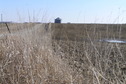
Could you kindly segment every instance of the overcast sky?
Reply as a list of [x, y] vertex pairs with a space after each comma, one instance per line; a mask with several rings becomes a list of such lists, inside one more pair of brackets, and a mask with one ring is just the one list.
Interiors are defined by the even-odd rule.
[[126, 23], [126, 0], [0, 0], [0, 14], [4, 15], [3, 16], [3, 20], [6, 21], [16, 21], [20, 22], [31, 21], [37, 21], [50, 22], [54, 22], [54, 19], [58, 17], [60, 17], [61, 18], [63, 23], [71, 22], [72, 23]]

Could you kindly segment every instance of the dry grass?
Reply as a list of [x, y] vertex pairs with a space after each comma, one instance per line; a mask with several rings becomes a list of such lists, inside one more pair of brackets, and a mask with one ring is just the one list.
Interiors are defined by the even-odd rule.
[[[107, 25], [88, 24], [53, 24], [53, 28], [52, 26], [53, 32], [53, 36], [52, 34], [53, 41], [53, 45], [54, 51], [60, 54], [61, 52], [65, 54], [64, 55], [60, 55], [63, 60], [67, 61], [67, 64], [72, 67], [75, 71], [82, 74], [83, 76], [83, 84], [125, 84], [126, 82], [126, 55], [125, 57], [126, 48], [125, 44], [111, 43], [102, 42], [98, 42], [98, 40], [106, 38], [111, 39], [109, 38], [118, 39], [124, 39], [125, 37], [125, 32], [124, 34], [125, 26], [124, 28], [125, 24], [121, 29], [121, 25], [120, 25], [120, 29], [116, 26], [119, 26], [119, 25], [109, 25], [107, 28]], [[111, 26], [115, 26], [115, 27], [111, 27]], [[73, 34], [73, 38], [72, 36]]]
[[118, 39], [118, 38], [122, 39], [126, 39], [126, 32], [125, 34], [126, 28], [126, 24], [52, 24], [52, 31], [54, 32], [52, 36], [52, 38], [57, 39], [66, 40], [81, 41], [86, 41], [84, 40], [89, 39], [88, 34], [89, 34], [91, 39], [93, 40], [104, 38], [114, 38]]
[[[24, 29], [29, 29], [34, 26], [35, 26], [35, 23], [7, 23], [8, 26], [11, 32], [11, 33], [18, 32]], [[5, 23], [0, 23], [0, 34], [5, 34], [9, 33], [7, 29], [7, 27]]]
[[[91, 24], [92, 25], [76, 25], [68, 24], [70, 25], [62, 24], [56, 24], [49, 25], [49, 29], [47, 31], [45, 28], [45, 24], [35, 24], [31, 26], [32, 25], [26, 24], [16, 24], [16, 26], [12, 26], [12, 30], [11, 28], [12, 33], [11, 34], [7, 33], [3, 35], [5, 36], [0, 37], [0, 84], [125, 84], [126, 82], [126, 64], [125, 60], [126, 60], [125, 54], [126, 51], [125, 44], [118, 44], [99, 42], [95, 41], [96, 39], [109, 38], [125, 38], [124, 28], [123, 26], [120, 30], [121, 25], [120, 24], [118, 28], [115, 24], [116, 28], [112, 26], [113, 30], [107, 28], [111, 26]], [[87, 28], [82, 31], [81, 32], [82, 28]], [[76, 28], [80, 28], [77, 31]], [[99, 29], [102, 27], [101, 31]], [[75, 35], [75, 37], [73, 36], [71, 35]], [[112, 31], [113, 33], [110, 32]]]
[[52, 34], [48, 31], [47, 33], [44, 29], [44, 25], [43, 24], [39, 24], [32, 28], [26, 31], [27, 30], [22, 31], [24, 30], [11, 34], [8, 34], [3, 37], [5, 38], [0, 39], [0, 84], [70, 84], [75, 83], [77, 84], [79, 81], [81, 84], [82, 76], [76, 73], [63, 61], [61, 59], [58, 55], [54, 55], [53, 51], [51, 47], [51, 38], [50, 34]]

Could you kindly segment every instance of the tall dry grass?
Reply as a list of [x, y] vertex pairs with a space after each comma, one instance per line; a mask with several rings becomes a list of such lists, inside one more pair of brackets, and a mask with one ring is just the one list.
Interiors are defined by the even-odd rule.
[[[59, 54], [59, 55], [62, 59], [66, 61], [66, 62], [73, 70], [82, 75], [83, 75], [82, 84], [125, 84], [126, 82], [126, 52], [126, 44], [113, 43], [101, 42], [97, 40], [104, 39], [122, 39], [120, 38], [121, 36], [123, 40], [125, 36], [123, 29], [124, 31], [125, 29], [126, 28], [121, 28], [122, 24], [119, 28], [119, 25], [116, 26], [111, 24], [111, 26], [104, 25], [91, 24], [92, 26], [85, 24], [85, 26], [82, 25], [82, 24], [75, 28], [76, 25], [74, 24], [54, 24], [53, 27], [53, 45], [54, 51]], [[77, 38], [79, 35], [82, 40], [80, 40]], [[83, 41], [83, 37], [88, 39], [84, 39]], [[101, 28], [98, 27], [101, 25]], [[81, 29], [78, 27], [81, 26]], [[73, 37], [71, 36], [72, 34], [73, 36]], [[60, 34], [59, 32], [60, 30]]]
[[[12, 33], [11, 34], [7, 33], [0, 37], [0, 84], [125, 84], [126, 82], [126, 65], [125, 67], [126, 62], [125, 51], [126, 51], [125, 44], [121, 44], [115, 43], [116, 44], [95, 41], [95, 39], [101, 39], [108, 36], [104, 36], [108, 34], [109, 34], [111, 38], [116, 38], [115, 34], [110, 31], [106, 30], [103, 30], [106, 32], [102, 38], [102, 35], [103, 31], [96, 31], [95, 28], [97, 29], [97, 25], [96, 25], [90, 29], [86, 29], [83, 34], [82, 30], [81, 33], [76, 33], [75, 31], [71, 32], [64, 30], [60, 31], [60, 29], [57, 31], [52, 29], [51, 23], [50, 25], [42, 24], [33, 24], [35, 25], [27, 24], [29, 25], [23, 24], [17, 24], [13, 26], [12, 27], [11, 25], [12, 29], [10, 29]], [[56, 31], [59, 35], [59, 31], [62, 33], [58, 36], [62, 35], [67, 39], [57, 39], [53, 37], [56, 35]], [[75, 36], [79, 38], [79, 34], [81, 34], [81, 38], [77, 39], [78, 38], [71, 37], [74, 33], [72, 32], [75, 32]], [[85, 35], [84, 37], [89, 39], [84, 40], [80, 40], [83, 36], [84, 34]], [[64, 28], [66, 28], [70, 27], [71, 29], [74, 28], [69, 26]], [[69, 33], [73, 33], [70, 35], [70, 40], [69, 37]], [[114, 29], [113, 30], [117, 32], [119, 32]], [[87, 25], [86, 28], [88, 27]]]
[[[5, 34], [4, 36], [0, 37], [0, 84], [76, 84], [78, 83], [83, 84], [81, 83], [82, 77], [82, 75], [75, 72], [61, 59], [59, 55], [53, 52], [51, 44], [51, 35], [50, 30], [46, 31], [44, 27], [45, 27], [45, 24], [35, 24], [35, 26], [25, 26], [25, 24], [22, 24], [24, 28], [21, 29], [21, 30], [14, 32], [10, 34]], [[18, 27], [22, 27], [22, 26], [17, 24], [18, 25], [14, 28], [16, 29]], [[25, 28], [25, 27], [29, 27], [30, 28]]]

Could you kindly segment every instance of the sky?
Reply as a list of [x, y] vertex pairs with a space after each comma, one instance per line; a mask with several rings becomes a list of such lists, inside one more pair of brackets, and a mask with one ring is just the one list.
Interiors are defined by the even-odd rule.
[[23, 22], [38, 22], [36, 21], [43, 22], [54, 22], [54, 19], [58, 17], [59, 17], [62, 19], [62, 23], [69, 23], [67, 22], [74, 23], [126, 23], [126, 0], [0, 0], [0, 14], [2, 14], [3, 21]]

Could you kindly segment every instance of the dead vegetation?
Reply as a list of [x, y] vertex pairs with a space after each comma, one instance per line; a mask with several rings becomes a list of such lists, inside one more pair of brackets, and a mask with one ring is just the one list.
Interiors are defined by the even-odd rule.
[[52, 26], [53, 32], [53, 36], [52, 34], [53, 42], [53, 47], [55, 52], [59, 53], [62, 59], [67, 61], [67, 64], [71, 67], [77, 72], [82, 74], [85, 79], [85, 81], [83, 78], [83, 84], [125, 84], [126, 78], [126, 72], [125, 68], [121, 68], [124, 67], [126, 64], [126, 58], [125, 56], [126, 48], [125, 44], [111, 43], [103, 42], [99, 42], [98, 40], [106, 38], [111, 39], [124, 39], [125, 37], [125, 33], [121, 30], [125, 30], [125, 25], [119, 27], [119, 25], [105, 25], [89, 24], [53, 24], [53, 28]]
[[[119, 27], [113, 30], [111, 34], [110, 30], [107, 30], [103, 27], [103, 29], [99, 30], [99, 28], [96, 24], [92, 26], [90, 25], [85, 25], [86, 29], [86, 30], [81, 31], [81, 29], [85, 27], [81, 25], [80, 26], [80, 29], [76, 31], [76, 27], [78, 27], [79, 29], [79, 25], [71, 26], [73, 24], [65, 25], [67, 24], [62, 25], [56, 24], [59, 26], [57, 26], [53, 24], [48, 26], [49, 27], [48, 31], [44, 29], [45, 25], [43, 24], [34, 24], [34, 26], [25, 26], [25, 24], [21, 27], [21, 25], [16, 24], [15, 28], [19, 27], [22, 28], [20, 31], [20, 29], [10, 34], [6, 34], [1, 37], [0, 38], [0, 84], [125, 84], [126, 82], [126, 64], [125, 60], [126, 60], [125, 54], [126, 51], [125, 44], [119, 44], [107, 43], [95, 41], [96, 39], [100, 39], [104, 37], [107, 38], [107, 37], [114, 38], [116, 37], [121, 38], [125, 38], [122, 33], [124, 33], [124, 31], [116, 31]], [[90, 28], [88, 30], [88, 27], [92, 27]], [[55, 29], [57, 30], [53, 29], [52, 28], [57, 28]], [[120, 37], [117, 35], [121, 35]], [[102, 25], [99, 27], [104, 26]], [[59, 28], [62, 27], [62, 29]], [[51, 30], [50, 28], [51, 25]], [[121, 29], [124, 30], [126, 29]]]
[[75, 83], [75, 84], [79, 83], [83, 84], [81, 83], [82, 77], [82, 75], [75, 72], [63, 61], [62, 60], [59, 55], [54, 54], [51, 45], [51, 39], [50, 32], [47, 33], [44, 28], [44, 24], [39, 24], [32, 28], [27, 30], [28, 31], [20, 31], [15, 33], [9, 34], [7, 34], [4, 36], [5, 38], [0, 39], [0, 84], [68, 84]]

